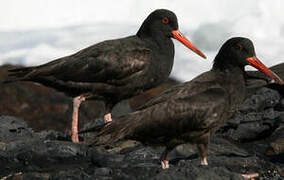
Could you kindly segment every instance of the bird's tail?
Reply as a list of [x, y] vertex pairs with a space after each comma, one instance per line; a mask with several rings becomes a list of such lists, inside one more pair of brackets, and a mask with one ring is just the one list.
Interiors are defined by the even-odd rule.
[[88, 129], [80, 132], [78, 133], [94, 132], [98, 132], [98, 134], [97, 134], [92, 142], [90, 142], [90, 145], [94, 146], [105, 145], [110, 145], [122, 139], [127, 138], [132, 138], [134, 130], [138, 130], [136, 128], [140, 126], [141, 122], [142, 122], [141, 117], [142, 116], [136, 115], [137, 111], [136, 113], [131, 113], [114, 120], [110, 123], [94, 127], [95, 128]]
[[28, 80], [27, 75], [31, 73], [34, 69], [34, 67], [22, 67], [20, 68], [16, 68], [8, 70], [9, 74], [8, 73], [9, 78], [6, 80], [2, 82], [4, 83], [9, 83], [13, 82], [20, 81]]

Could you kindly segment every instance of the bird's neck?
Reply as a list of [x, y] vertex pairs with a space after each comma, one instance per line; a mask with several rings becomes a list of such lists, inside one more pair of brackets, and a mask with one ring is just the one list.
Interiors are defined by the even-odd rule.
[[148, 42], [147, 44], [153, 47], [150, 48], [153, 48], [164, 54], [166, 54], [169, 56], [173, 56], [174, 54], [174, 46], [173, 42], [170, 37], [166, 36], [163, 32], [160, 31], [160, 29], [156, 28], [146, 25], [143, 24], [139, 30], [136, 35], [141, 39]]
[[227, 64], [229, 63], [222, 64], [220, 65], [218, 61], [215, 61], [212, 70], [212, 71], [217, 73], [218, 80], [223, 87], [229, 92], [229, 101], [231, 109], [230, 111], [235, 112], [235, 111], [244, 100], [246, 94], [245, 79], [245, 72], [244, 67], [240, 67], [235, 65]]
[[229, 54], [218, 53], [214, 59], [213, 68], [211, 69], [225, 72], [230, 71], [232, 71], [236, 69], [238, 69], [242, 72], [244, 73], [244, 66], [239, 65], [238, 63], [238, 59], [237, 59]]
[[[223, 64], [219, 65], [218, 63], [214, 62], [214, 64], [212, 70], [213, 71], [218, 73], [224, 81], [229, 81], [234, 83], [232, 84], [244, 84], [245, 80], [245, 71], [244, 67], [236, 66], [228, 64]], [[229, 82], [227, 83], [230, 84]]]

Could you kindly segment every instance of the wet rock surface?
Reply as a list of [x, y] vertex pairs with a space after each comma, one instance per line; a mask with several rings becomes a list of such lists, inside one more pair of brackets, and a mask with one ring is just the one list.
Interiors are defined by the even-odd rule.
[[[199, 157], [195, 146], [187, 144], [178, 146], [169, 154], [170, 162], [170, 168], [166, 170], [161, 169], [159, 159], [164, 147], [147, 147], [135, 141], [126, 140], [119, 142], [111, 147], [90, 147], [85, 143], [95, 135], [88, 133], [80, 136], [81, 143], [77, 144], [70, 142], [70, 137], [68, 132], [71, 116], [71, 99], [62, 94], [47, 88], [30, 83], [21, 83], [4, 86], [0, 83], [0, 179], [77, 179], [158, 179], [191, 179], [195, 180], [211, 179], [238, 180], [244, 179], [241, 174], [258, 174], [257, 179], [277, 180], [284, 179], [284, 101], [283, 92], [276, 88], [260, 87], [254, 89], [233, 118], [228, 120], [224, 126], [212, 137], [208, 155], [208, 166], [201, 166]], [[91, 101], [83, 104], [80, 110], [81, 129], [91, 127], [102, 123], [103, 104]], [[142, 104], [145, 99], [154, 96], [168, 86], [166, 85], [126, 102], [122, 102], [114, 111], [118, 115], [128, 112]], [[0, 69], [1, 79], [5, 76]]]
[[234, 117], [226, 122], [226, 123], [219, 131], [219, 133], [235, 141], [240, 142], [248, 142], [262, 139], [268, 137], [277, 129], [283, 126], [283, 110], [281, 103], [283, 99], [279, 92], [265, 87], [261, 88], [256, 93], [249, 98], [239, 107], [238, 111]]
[[[162, 170], [159, 163], [159, 158], [163, 150], [163, 147], [146, 147], [138, 142], [129, 140], [120, 142], [112, 147], [90, 147], [85, 144], [88, 138], [92, 138], [92, 134], [81, 135], [82, 142], [78, 144], [72, 143], [68, 134], [52, 130], [36, 132], [31, 128], [27, 124], [24, 120], [10, 116], [0, 116], [0, 171], [1, 177], [9, 179], [154, 179], [158, 180], [163, 179], [234, 179], [232, 180], [244, 179], [241, 174], [253, 174], [257, 173], [259, 179], [284, 179], [284, 131], [283, 108], [282, 104], [283, 98], [277, 91], [266, 88], [260, 88], [254, 95], [247, 99], [239, 109], [237, 115], [231, 119], [212, 137], [208, 155], [209, 166], [201, 166], [199, 156], [197, 155], [195, 146], [187, 144], [176, 147], [169, 155], [170, 161], [170, 168], [166, 170]], [[101, 119], [97, 119], [85, 125], [87, 128], [102, 123]]]

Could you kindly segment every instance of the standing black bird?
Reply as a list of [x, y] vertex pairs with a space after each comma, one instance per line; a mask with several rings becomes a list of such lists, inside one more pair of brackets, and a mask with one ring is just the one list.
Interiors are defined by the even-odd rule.
[[191, 81], [172, 87], [146, 104], [139, 110], [121, 117], [102, 127], [97, 127], [92, 130], [87, 130], [84, 132], [95, 131], [99, 131], [92, 145], [98, 145], [111, 144], [123, 138], [138, 140], [147, 145], [158, 145], [167, 146], [161, 157], [161, 164], [163, 169], [169, 167], [167, 156], [170, 151], [178, 145], [185, 143], [193, 143], [197, 145], [201, 158], [201, 165], [207, 165], [207, 152], [210, 135], [216, 131], [226, 120], [234, 114], [235, 110], [244, 100], [246, 91], [245, 82], [245, 73], [244, 66], [249, 65], [253, 66], [272, 78], [279, 83], [283, 83], [281, 79], [261, 63], [256, 56], [253, 44], [248, 38], [237, 37], [229, 40], [222, 46], [214, 61], [213, 67], [210, 71], [203, 73]]
[[172, 69], [174, 57], [174, 45], [171, 38], [175, 38], [202, 57], [206, 58], [204, 54], [196, 48], [179, 32], [177, 18], [173, 12], [163, 9], [159, 9], [150, 14], [143, 23], [136, 35], [120, 39], [105, 41], [94, 45], [80, 51], [72, 55], [57, 59], [48, 63], [38, 66], [14, 69], [10, 70], [11, 74], [14, 78], [5, 82], [22, 81], [30, 81], [39, 83], [46, 86], [54, 88], [59, 91], [63, 92], [67, 95], [73, 97], [72, 134], [72, 142], [79, 142], [78, 135], [78, 113], [81, 102], [87, 99], [103, 100], [106, 105], [105, 122], [111, 121], [111, 110], [116, 103], [120, 101], [131, 97], [140, 93], [140, 92], [158, 85], [167, 79]]

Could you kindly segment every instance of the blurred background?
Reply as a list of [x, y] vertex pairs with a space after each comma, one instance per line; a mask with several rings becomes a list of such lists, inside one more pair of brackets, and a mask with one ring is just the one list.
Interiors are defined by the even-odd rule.
[[100, 1], [90, 0], [81, 1], [77, 0], [1, 0], [0, 3], [0, 64], [38, 65], [60, 57], [72, 54], [86, 47], [104, 40], [119, 38], [135, 34], [146, 17], [155, 9], [164, 8], [174, 11], [178, 18], [180, 31], [208, 56], [207, 60], [202, 59], [179, 43], [174, 40], [176, 52], [174, 68], [171, 76], [183, 81], [191, 79], [202, 72], [209, 70], [211, 67], [213, 59], [221, 45], [229, 38], [235, 36], [244, 36], [250, 38], [254, 43], [258, 57], [268, 66], [271, 66], [283, 62], [284, 58], [283, 50], [284, 48], [284, 0], [278, 0], [269, 1], [265, 0], [252, 0], [248, 1], [232, 0], [201, 0], [197, 1], [181, 0], [177, 1], [167, 0], [136, 1], [128, 0], [113, 1], [109, 0]]

